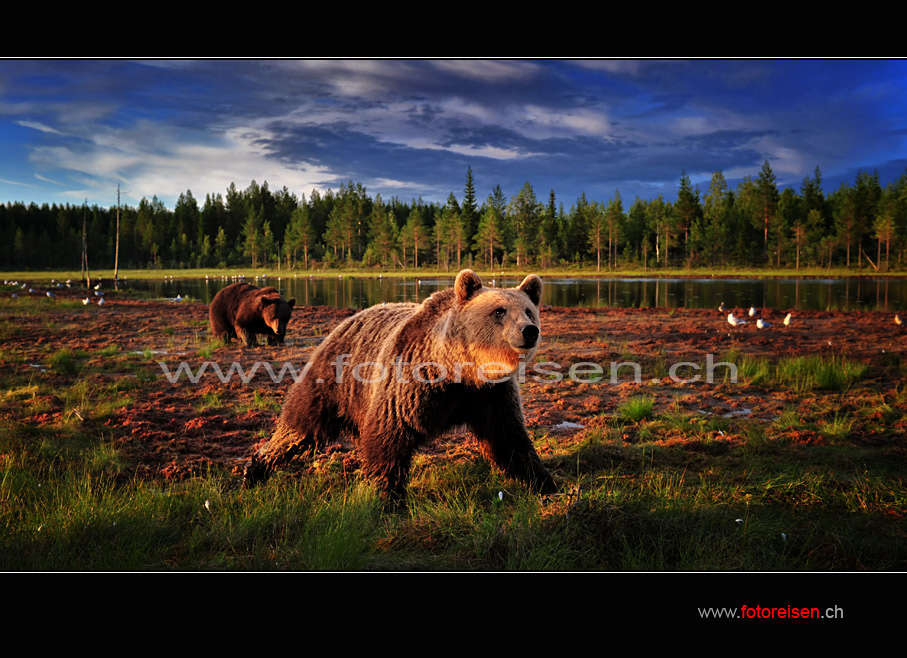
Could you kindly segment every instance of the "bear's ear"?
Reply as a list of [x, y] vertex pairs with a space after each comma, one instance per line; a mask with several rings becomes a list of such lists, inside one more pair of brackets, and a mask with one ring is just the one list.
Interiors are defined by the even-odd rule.
[[465, 302], [474, 296], [482, 287], [482, 282], [476, 273], [470, 269], [463, 269], [457, 276], [454, 287], [457, 300], [460, 302]]
[[267, 306], [267, 305], [275, 303], [277, 301], [275, 298], [262, 296], [263, 297], [260, 297], [262, 307], [263, 306]]
[[295, 304], [296, 301], [295, 298], [290, 298], [287, 302], [288, 306], [292, 308]]
[[542, 279], [537, 275], [530, 273], [517, 288], [527, 294], [535, 306], [539, 306], [542, 292]]

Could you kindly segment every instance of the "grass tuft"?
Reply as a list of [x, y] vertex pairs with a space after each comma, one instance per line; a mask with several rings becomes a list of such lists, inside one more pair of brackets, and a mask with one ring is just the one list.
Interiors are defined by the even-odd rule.
[[48, 366], [56, 372], [65, 375], [75, 375], [81, 368], [80, 363], [78, 362], [76, 353], [68, 349], [60, 349], [52, 354], [48, 359]]
[[631, 422], [638, 422], [644, 420], [651, 419], [654, 415], [654, 396], [633, 396], [618, 406], [616, 412], [616, 416], [619, 420]]

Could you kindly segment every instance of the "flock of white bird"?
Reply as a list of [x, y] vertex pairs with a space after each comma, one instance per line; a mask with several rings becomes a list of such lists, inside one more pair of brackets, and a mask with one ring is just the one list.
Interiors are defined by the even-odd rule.
[[[760, 313], [755, 307], [751, 306], [747, 313], [750, 318], [756, 318], [755, 323], [758, 329], [767, 329], [773, 325], [762, 317]], [[735, 316], [732, 310], [727, 314], [727, 321], [731, 326], [736, 327], [743, 325], [748, 324], [748, 320]], [[781, 323], [786, 327], [792, 326], [793, 321], [793, 315], [789, 311]], [[895, 324], [902, 327], [905, 323], [899, 314], [895, 314], [894, 319]], [[728, 310], [723, 301], [718, 308], [721, 313], [727, 312]]]
[[[16, 286], [23, 290], [33, 294], [39, 292], [36, 288], [31, 287], [26, 283], [19, 284], [19, 282], [14, 280], [3, 280], [4, 285]], [[105, 301], [104, 297], [105, 293], [101, 289], [102, 285], [99, 281], [93, 288], [94, 296], [98, 298], [97, 305], [104, 305]], [[51, 281], [50, 288], [72, 288], [72, 279], [67, 279], [64, 284], [53, 279]], [[48, 290], [44, 293], [48, 298], [53, 299], [58, 296], [52, 290]], [[90, 296], [82, 299], [83, 305], [89, 305], [92, 300]], [[12, 293], [11, 297], [14, 299], [18, 298], [18, 294]]]

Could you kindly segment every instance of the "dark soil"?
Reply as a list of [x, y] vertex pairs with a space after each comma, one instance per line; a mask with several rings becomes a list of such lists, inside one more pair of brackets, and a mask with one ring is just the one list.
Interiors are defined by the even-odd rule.
[[[185, 362], [194, 374], [204, 362], [217, 362], [225, 375], [234, 361], [247, 373], [255, 363], [269, 362], [275, 374], [288, 362], [300, 371], [315, 345], [352, 310], [319, 306], [295, 308], [286, 346], [246, 348], [235, 342], [214, 349], [209, 343], [206, 306], [199, 303], [133, 300], [111, 293], [102, 307], [95, 305], [56, 310], [52, 314], [8, 315], [0, 320], [16, 325], [3, 342], [3, 369], [24, 376], [37, 372], [61, 392], [83, 378], [97, 394], [129, 379], [136, 383], [117, 394], [129, 399], [121, 407], [92, 417], [91, 408], [77, 410], [84, 423], [112, 436], [119, 451], [135, 475], [178, 479], [215, 468], [238, 474], [256, 445], [268, 437], [292, 377], [276, 383], [261, 367], [246, 384], [237, 375], [224, 382], [210, 368], [193, 384], [185, 374], [171, 384], [161, 363], [173, 374]], [[522, 389], [527, 423], [536, 436], [548, 435], [549, 452], [580, 438], [587, 429], [608, 421], [621, 401], [642, 393], [655, 396], [657, 409], [680, 408], [690, 412], [730, 417], [739, 414], [768, 422], [793, 405], [813, 404], [787, 389], [774, 390], [723, 382], [724, 369], [716, 368], [717, 383], [705, 383], [708, 354], [718, 363], [728, 351], [771, 359], [806, 354], [842, 355], [871, 365], [861, 385], [886, 399], [899, 398], [901, 360], [907, 350], [907, 331], [895, 325], [892, 314], [880, 312], [796, 312], [792, 327], [781, 326], [786, 309], [759, 309], [773, 327], [759, 331], [753, 321], [735, 329], [718, 310], [649, 308], [635, 309], [577, 309], [542, 307], [542, 345], [536, 360], [554, 363], [543, 367], [564, 377], [561, 381], [542, 381], [530, 363]], [[73, 410], [57, 394], [33, 401], [35, 412], [27, 422], [45, 426], [70, 421]], [[463, 433], [454, 432], [426, 450], [443, 459], [474, 455], [472, 444]], [[54, 372], [48, 365], [48, 356], [65, 347], [79, 355], [80, 369], [77, 375]], [[603, 381], [573, 381], [567, 376], [570, 366], [582, 362], [601, 366]], [[350, 444], [341, 441], [326, 448], [326, 455], [356, 465]], [[680, 377], [702, 376], [699, 382], [682, 383], [665, 375], [668, 368], [677, 361], [698, 364], [700, 371], [687, 366], [678, 371]], [[612, 383], [611, 364], [638, 362], [642, 376], [636, 382], [632, 368], [622, 367]], [[22, 417], [5, 402], [0, 414]]]

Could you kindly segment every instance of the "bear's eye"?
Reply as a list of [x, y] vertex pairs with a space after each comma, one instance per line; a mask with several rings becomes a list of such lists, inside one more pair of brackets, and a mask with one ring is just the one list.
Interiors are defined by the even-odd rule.
[[526, 309], [526, 314], [529, 319], [533, 321], [534, 321], [534, 317], [531, 310], [530, 309]]
[[500, 319], [504, 317], [506, 314], [506, 309], [502, 307], [499, 308], [498, 308], [494, 311], [494, 315], [496, 319]]

